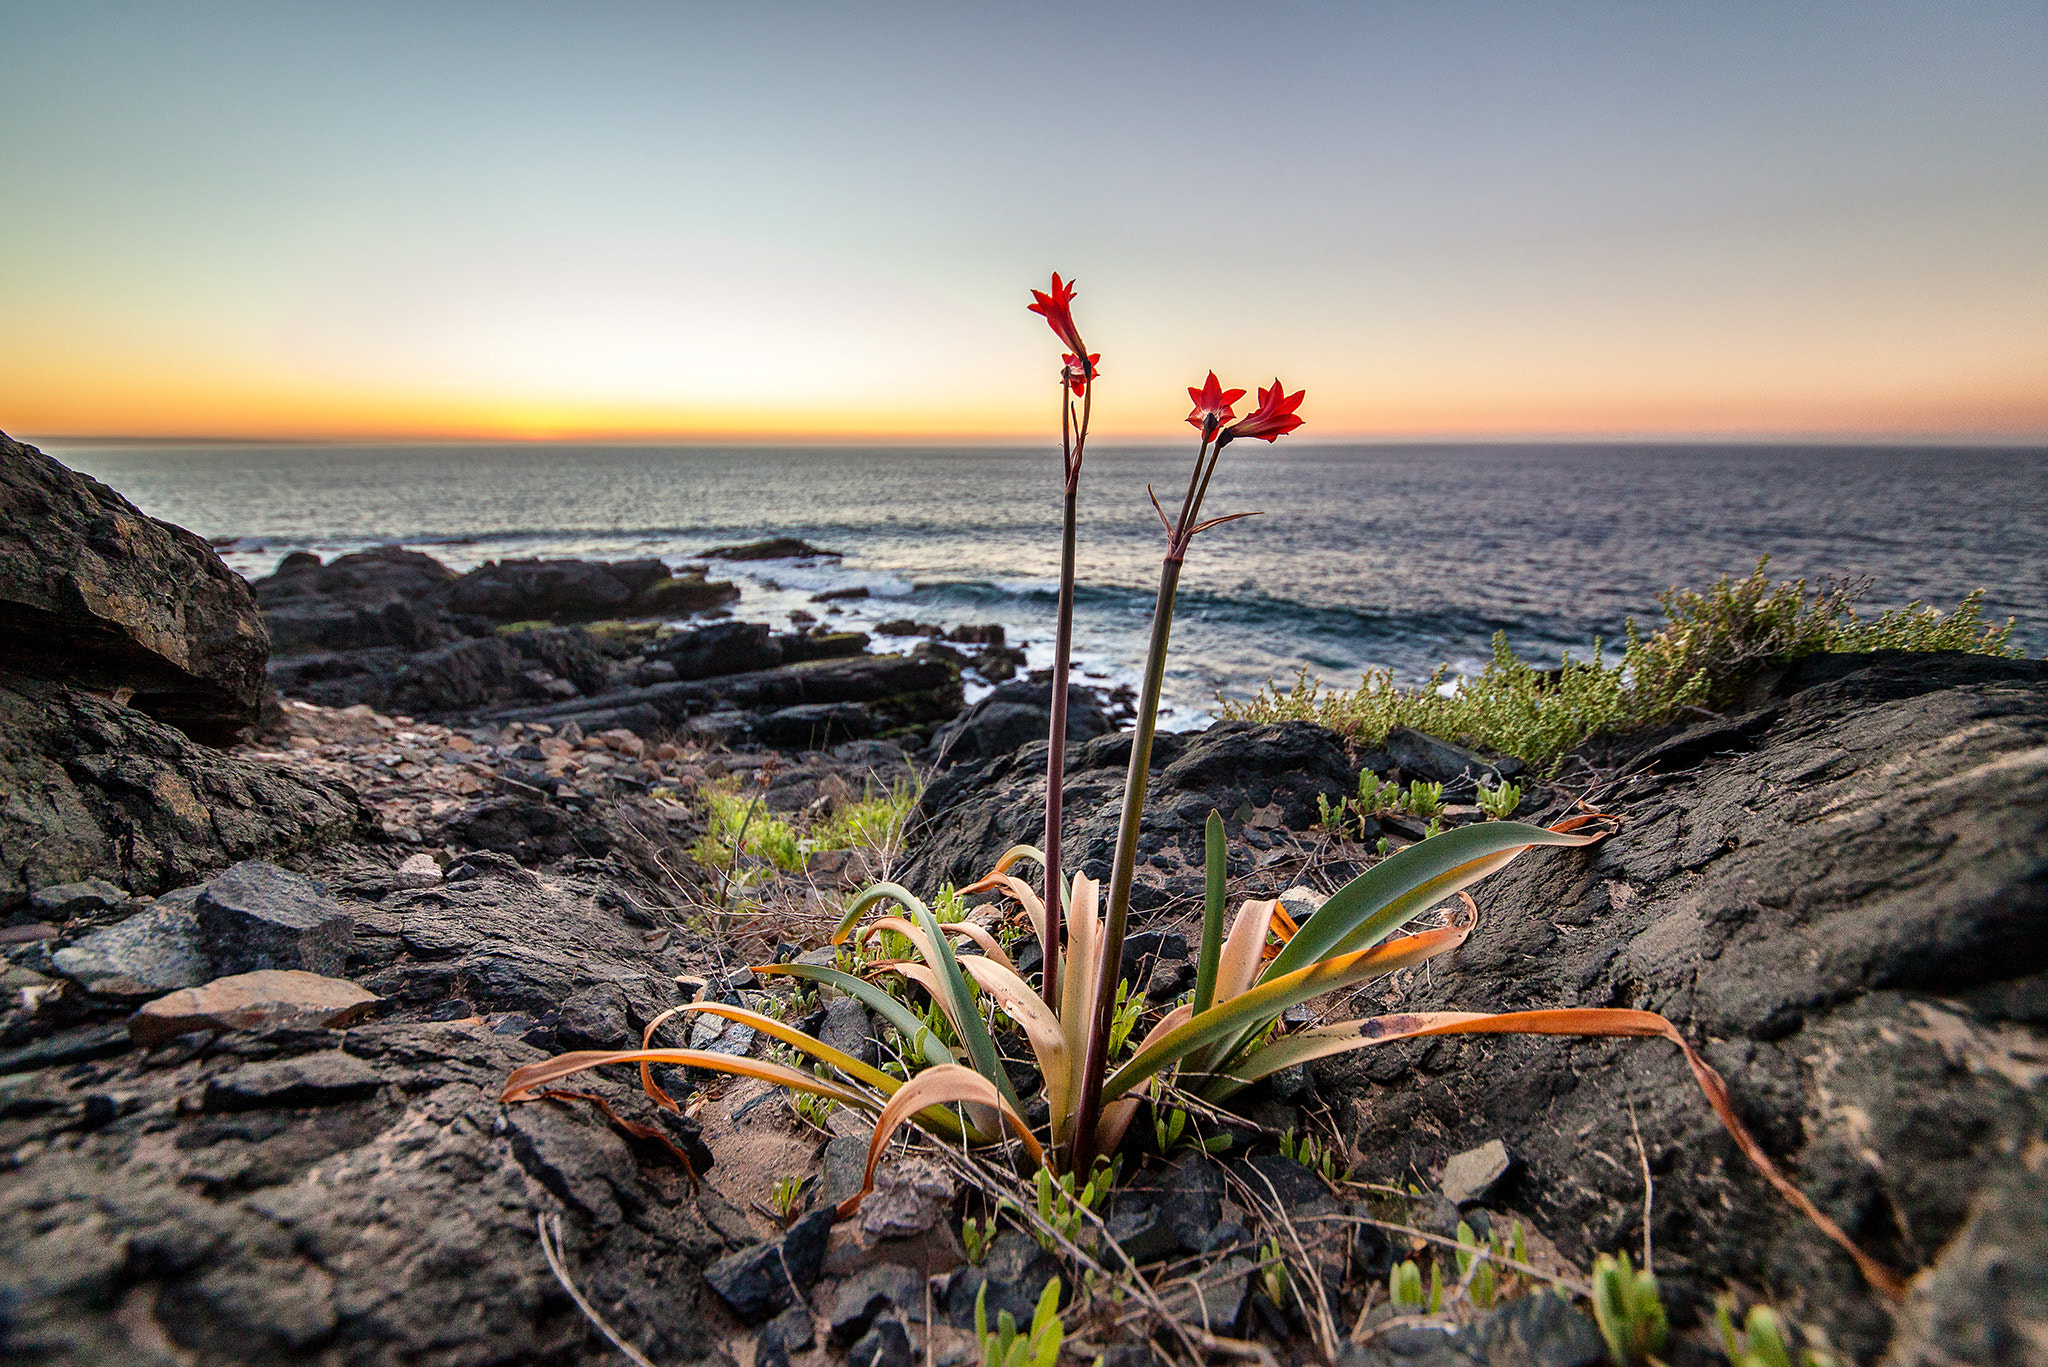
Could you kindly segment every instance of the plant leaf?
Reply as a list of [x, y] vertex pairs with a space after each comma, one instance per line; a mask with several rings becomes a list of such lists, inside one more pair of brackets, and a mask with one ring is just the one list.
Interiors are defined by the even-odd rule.
[[752, 1009], [716, 1002], [691, 1004], [676, 1008], [677, 1012], [710, 1014], [740, 1022], [809, 1054], [830, 1065], [840, 1072], [880, 1091], [886, 1096], [891, 1095], [902, 1085], [901, 1081], [862, 1061], [796, 1028]]
[[616, 1063], [661, 1063], [695, 1067], [757, 1078], [829, 1098], [870, 1113], [882, 1109], [873, 1097], [778, 1063], [691, 1049], [643, 1049], [608, 1051], [575, 1051], [517, 1069], [509, 1076], [500, 1100], [506, 1103], [533, 1100], [538, 1088], [576, 1073]]
[[[1741, 1122], [1725, 1082], [1670, 1020], [1655, 1012], [1615, 1008], [1574, 1008], [1501, 1013], [1428, 1012], [1395, 1014], [1353, 1021], [1296, 1037], [1346, 1032], [1351, 1040], [1337, 1048], [1319, 1048], [1297, 1054], [1292, 1061], [1408, 1039], [1459, 1034], [1526, 1034], [1611, 1037], [1663, 1038], [1678, 1046], [1707, 1102], [1741, 1152], [1788, 1203], [1807, 1217], [1820, 1231], [1849, 1254], [1873, 1288], [1894, 1301], [1902, 1300], [1905, 1290], [1899, 1278], [1868, 1255], [1777, 1168]], [[1259, 1071], [1229, 1074], [1231, 1079], [1242, 1083], [1289, 1064], [1287, 1059], [1269, 1067], [1267, 1057], [1288, 1043], [1282, 1040], [1259, 1054]]]
[[[1535, 845], [1583, 846], [1603, 838], [1605, 832], [1581, 836], [1560, 828], [1546, 829], [1511, 821], [1489, 821], [1454, 828], [1393, 854], [1331, 895], [1302, 925], [1263, 975], [1269, 983], [1329, 955], [1377, 944], [1414, 917], [1492, 873]], [[1559, 828], [1582, 824], [1591, 818], [1574, 818]]]
[[790, 963], [757, 966], [752, 970], [758, 975], [780, 974], [833, 987], [855, 997], [894, 1027], [907, 1048], [916, 1048], [921, 1035], [925, 1043], [920, 1050], [929, 1064], [954, 1063], [950, 1053], [932, 1035], [924, 1023], [900, 1001], [881, 988], [860, 978], [829, 967]]
[[1044, 1082], [1054, 1135], [1063, 1131], [1070, 1116], [1071, 1090], [1071, 1065], [1068, 1057], [1066, 1034], [1060, 1021], [1026, 982], [1007, 966], [981, 956], [962, 955], [958, 962], [984, 990], [989, 992], [1025, 1033], [1032, 1047]]
[[1191, 1050], [1221, 1039], [1234, 1038], [1260, 1028], [1289, 1007], [1357, 981], [1395, 971], [1456, 947], [1470, 934], [1470, 922], [1395, 939], [1374, 947], [1339, 955], [1265, 983], [1182, 1024], [1142, 1050], [1107, 1079], [1102, 1092], [1106, 1100], [1125, 1094], [1159, 1069], [1185, 1057]]
[[1022, 880], [997, 871], [960, 890], [962, 896], [993, 890], [1002, 892], [1016, 901], [1023, 907], [1041, 946], [1042, 954], [1047, 950], [1047, 919], [1043, 900]]
[[843, 1220], [853, 1214], [873, 1187], [874, 1171], [896, 1129], [925, 1107], [955, 1103], [977, 1104], [995, 1109], [1039, 1166], [1046, 1163], [1045, 1153], [1017, 1111], [1000, 1094], [993, 1083], [973, 1070], [953, 1063], [931, 1067], [904, 1084], [877, 1116], [861, 1190], [838, 1205], [837, 1216]]
[[1197, 980], [1192, 1007], [1197, 1014], [1214, 1004], [1226, 904], [1227, 849], [1225, 828], [1220, 813], [1212, 809], [1205, 827], [1205, 895], [1203, 933], [1198, 960]]

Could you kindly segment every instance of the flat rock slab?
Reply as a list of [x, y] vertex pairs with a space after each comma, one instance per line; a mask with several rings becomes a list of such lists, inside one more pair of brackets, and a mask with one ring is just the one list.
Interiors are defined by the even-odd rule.
[[1482, 1199], [1508, 1173], [1512, 1160], [1503, 1142], [1497, 1139], [1478, 1147], [1456, 1154], [1446, 1162], [1441, 1182], [1443, 1193], [1451, 1201], [1461, 1206]]
[[379, 998], [353, 983], [299, 970], [263, 970], [216, 979], [202, 986], [174, 991], [143, 1006], [129, 1022], [130, 1035], [138, 1044], [151, 1045], [199, 1030], [247, 1030], [267, 1027], [330, 1028], [358, 1021]]
[[338, 1050], [304, 1057], [249, 1064], [209, 1083], [204, 1096], [204, 1110], [218, 1112], [326, 1106], [361, 1100], [374, 1093], [380, 1085], [378, 1072], [362, 1060]]
[[201, 985], [216, 975], [202, 946], [202, 935], [197, 917], [189, 907], [173, 904], [155, 906], [115, 925], [86, 935], [75, 944], [56, 950], [51, 959], [58, 970], [95, 994], [120, 997], [153, 997], [168, 991]]

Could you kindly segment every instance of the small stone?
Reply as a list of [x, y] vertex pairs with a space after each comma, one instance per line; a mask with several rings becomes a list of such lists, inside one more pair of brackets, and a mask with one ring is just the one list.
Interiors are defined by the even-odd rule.
[[874, 1238], [902, 1238], [930, 1231], [950, 1209], [956, 1190], [953, 1180], [941, 1168], [926, 1159], [911, 1157], [886, 1164], [877, 1171], [874, 1189], [860, 1207], [860, 1228], [864, 1234]]
[[126, 891], [102, 879], [91, 878], [80, 882], [51, 885], [36, 890], [29, 899], [32, 912], [40, 919], [61, 921], [122, 906], [132, 900]]
[[827, 1208], [834, 1207], [861, 1191], [864, 1179], [869, 1139], [853, 1134], [837, 1135], [826, 1143], [823, 1156], [822, 1204]]
[[1440, 1185], [1445, 1196], [1454, 1203], [1461, 1206], [1484, 1199], [1491, 1190], [1509, 1171], [1512, 1160], [1503, 1142], [1497, 1138], [1482, 1146], [1457, 1154], [1446, 1162]]
[[198, 1030], [247, 1030], [273, 1026], [304, 1028], [334, 1028], [360, 1019], [379, 998], [354, 983], [296, 970], [263, 970], [216, 979], [199, 987], [176, 990], [144, 1005], [128, 1023], [132, 1039], [149, 1047]]
[[198, 919], [189, 908], [169, 900], [56, 951], [51, 956], [55, 969], [92, 992], [106, 996], [153, 997], [172, 990], [199, 986], [217, 976], [202, 949], [203, 938]]
[[345, 964], [352, 937], [352, 919], [347, 911], [305, 878], [264, 862], [250, 861], [235, 865], [208, 884], [198, 898], [195, 909], [202, 938], [218, 972], [240, 973], [266, 969], [298, 969], [327, 976], [338, 976]]
[[878, 1321], [848, 1353], [848, 1367], [913, 1367], [913, 1358], [907, 1331], [902, 1323], [892, 1318]]
[[830, 1335], [833, 1342], [842, 1345], [856, 1342], [867, 1333], [876, 1319], [892, 1309], [922, 1309], [923, 1280], [912, 1269], [893, 1263], [878, 1263], [866, 1268], [842, 1285], [836, 1297], [830, 1319]]
[[818, 1032], [818, 1038], [825, 1043], [871, 1065], [878, 1060], [878, 1043], [874, 1038], [871, 1018], [861, 1002], [851, 996], [840, 996], [827, 1004], [824, 1021]]
[[822, 1267], [834, 1213], [828, 1206], [802, 1218], [781, 1236], [718, 1259], [703, 1271], [707, 1282], [744, 1322], [756, 1326], [802, 1298], [815, 1282]]
[[391, 881], [394, 888], [413, 889], [434, 886], [442, 880], [441, 868], [432, 855], [422, 852], [407, 857], [396, 869]]

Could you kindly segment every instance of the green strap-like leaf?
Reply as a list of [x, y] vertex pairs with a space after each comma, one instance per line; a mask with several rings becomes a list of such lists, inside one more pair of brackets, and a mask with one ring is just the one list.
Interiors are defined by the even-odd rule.
[[908, 1047], [917, 1048], [929, 1064], [953, 1063], [957, 1061], [922, 1021], [901, 1002], [879, 987], [860, 978], [829, 967], [794, 963], [757, 966], [753, 971], [758, 975], [781, 974], [830, 986], [855, 997], [893, 1026]]
[[1262, 975], [1269, 982], [1305, 967], [1331, 953], [1352, 951], [1379, 943], [1417, 915], [1491, 873], [1525, 849], [1535, 845], [1584, 846], [1600, 836], [1557, 833], [1516, 821], [1483, 822], [1454, 828], [1395, 853], [1338, 890], [1304, 922]]
[[1206, 880], [1203, 929], [1193, 1010], [1198, 1015], [1213, 1006], [1223, 937], [1226, 896], [1227, 847], [1223, 819], [1213, 808], [1205, 827]]

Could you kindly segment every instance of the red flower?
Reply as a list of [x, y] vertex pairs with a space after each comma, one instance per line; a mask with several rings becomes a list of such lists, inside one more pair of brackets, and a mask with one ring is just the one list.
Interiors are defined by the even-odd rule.
[[1027, 309], [1044, 317], [1055, 333], [1075, 356], [1088, 355], [1087, 351], [1071, 315], [1070, 306], [1075, 294], [1073, 284], [1063, 281], [1057, 272], [1051, 278], [1051, 293], [1031, 290], [1034, 302]]
[[1248, 416], [1222, 433], [1221, 442], [1226, 443], [1237, 438], [1263, 438], [1270, 443], [1302, 426], [1304, 421], [1295, 414], [1306, 392], [1300, 390], [1288, 396], [1277, 377], [1270, 388], [1259, 388], [1259, 406]]
[[1088, 356], [1085, 370], [1073, 354], [1063, 354], [1064, 376], [1076, 396], [1083, 395], [1088, 383], [1099, 373], [1100, 353], [1093, 353]]
[[1244, 389], [1223, 390], [1212, 370], [1203, 388], [1190, 387], [1188, 391], [1194, 407], [1187, 419], [1188, 423], [1203, 431], [1205, 438], [1213, 433], [1217, 426], [1235, 416], [1232, 405], [1244, 395]]

